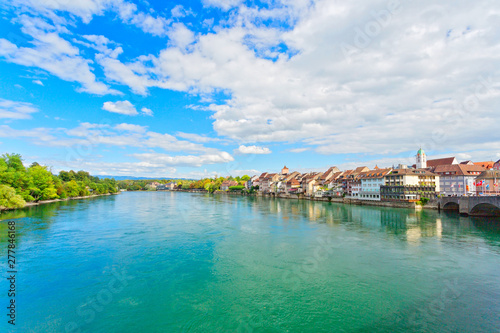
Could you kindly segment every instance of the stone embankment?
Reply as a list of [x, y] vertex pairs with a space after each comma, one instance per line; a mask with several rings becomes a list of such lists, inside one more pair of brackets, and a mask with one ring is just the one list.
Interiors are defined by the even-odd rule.
[[[283, 193], [277, 194], [273, 194], [257, 192], [250, 194], [243, 192], [232, 192], [216, 191], [215, 194], [226, 195], [248, 195], [272, 198], [292, 199], [299, 200], [319, 201], [355, 205], [372, 206], [396, 208], [423, 209], [429, 209], [438, 210], [438, 201], [432, 200], [422, 207], [414, 202], [393, 201], [389, 202], [381, 201], [372, 201], [338, 197], [310, 197], [303, 194], [289, 194]], [[207, 193], [207, 191], [201, 190], [175, 190], [173, 191], [196, 193]]]

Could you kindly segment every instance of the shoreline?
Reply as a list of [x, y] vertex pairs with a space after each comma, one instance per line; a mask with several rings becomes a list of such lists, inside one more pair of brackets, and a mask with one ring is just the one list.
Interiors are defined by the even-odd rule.
[[27, 208], [42, 205], [51, 203], [69, 201], [74, 200], [89, 199], [104, 196], [117, 195], [121, 193], [122, 192], [116, 192], [118, 193], [97, 194], [99, 195], [82, 196], [69, 198], [59, 199], [47, 200], [35, 202], [27, 202], [25, 206], [18, 208], [0, 208], [0, 212], [7, 211], [21, 210]]
[[[241, 192], [229, 192], [217, 191], [212, 194], [221, 195], [229, 195], [250, 196], [271, 198], [290, 199], [314, 201], [330, 202], [348, 205], [371, 206], [379, 207], [400, 208], [420, 210], [424, 209], [429, 210], [438, 210], [437, 203], [433, 200], [429, 201], [425, 206], [418, 205], [414, 202], [409, 202], [397, 201], [393, 202], [389, 201], [378, 201], [362, 200], [350, 198], [334, 197], [309, 197], [302, 194], [298, 195], [293, 195], [281, 193], [279, 194], [265, 194], [257, 192], [258, 193], [249, 194]], [[166, 190], [163, 192], [176, 192], [199, 193], [209, 193], [204, 190], [189, 190]]]

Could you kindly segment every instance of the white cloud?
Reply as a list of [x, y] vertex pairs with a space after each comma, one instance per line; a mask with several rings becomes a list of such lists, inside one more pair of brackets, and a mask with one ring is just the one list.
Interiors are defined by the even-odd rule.
[[209, 137], [202, 135], [191, 133], [178, 132], [177, 131], [176, 136], [192, 141], [198, 142], [200, 143], [213, 142], [222, 141], [220, 140], [222, 139]]
[[110, 112], [117, 113], [125, 115], [137, 115], [138, 113], [135, 107], [127, 100], [124, 101], [110, 102], [109, 101], [104, 103], [102, 109]]
[[144, 107], [143, 108], [142, 106], [141, 111], [144, 115], [150, 116], [153, 116], [153, 111], [151, 109]]
[[176, 23], [172, 25], [172, 29], [168, 33], [168, 37], [169, 35], [171, 45], [178, 47], [182, 49], [186, 47], [190, 44], [194, 42], [195, 36], [193, 32], [187, 28], [184, 24], [180, 23]]
[[114, 128], [121, 131], [126, 131], [133, 132], [144, 133], [147, 129], [147, 127], [133, 124], [122, 123], [115, 126]]
[[11, 138], [20, 138], [25, 137], [34, 139], [41, 144], [52, 141], [57, 139], [52, 135], [48, 134], [49, 130], [45, 128], [36, 128], [28, 130], [20, 130], [14, 129], [6, 125], [0, 125], [0, 137]]
[[[126, 85], [135, 93], [145, 95], [154, 87], [198, 94], [216, 100], [207, 109], [212, 112], [213, 127], [217, 134], [242, 143], [299, 142], [322, 154], [393, 154], [413, 150], [422, 143], [435, 150], [441, 147], [451, 150], [471, 150], [497, 146], [500, 142], [500, 133], [496, 127], [500, 102], [500, 45], [496, 33], [500, 28], [498, 14], [487, 0], [460, 3], [444, 0], [438, 4], [429, 0], [401, 3], [400, 10], [388, 16], [385, 24], [373, 16], [387, 10], [387, 2], [362, 1], [354, 3], [316, 0], [277, 1], [267, 8], [248, 7], [240, 0], [204, 0], [205, 5], [233, 11], [209, 33], [193, 33], [188, 26], [148, 13], [141, 13], [135, 5], [121, 0], [97, 1], [86, 0], [75, 4], [60, 0], [46, 2], [33, 0], [15, 0], [50, 12], [67, 11], [87, 22], [94, 16], [109, 10], [117, 11], [121, 20], [156, 35], [169, 37], [171, 41], [163, 50], [132, 59], [118, 60], [121, 49], [103, 36], [87, 35], [86, 42], [100, 52], [95, 59], [96, 66], [101, 66], [108, 82]], [[26, 32], [34, 37], [33, 48], [23, 48], [0, 38], [0, 55], [9, 61], [29, 66], [37, 66], [65, 80], [80, 83], [83, 90], [99, 94], [113, 93], [109, 87], [95, 78], [89, 59], [83, 58], [78, 49], [63, 39], [63, 26], [48, 27], [35, 20], [20, 19]], [[222, 92], [227, 93], [227, 101], [215, 97]], [[181, 15], [183, 10], [179, 6], [173, 13]], [[345, 52], [345, 44], [354, 52]], [[283, 23], [266, 25], [261, 22]]]
[[21, 102], [8, 100], [0, 98], [0, 119], [28, 119], [32, 118], [31, 114], [38, 112], [38, 109], [30, 103]]
[[39, 79], [31, 81], [35, 84], [42, 86], [44, 86], [43, 82], [40, 80]]
[[100, 176], [134, 176], [141, 175], [153, 178], [155, 177], [164, 178], [168, 178], [176, 176], [176, 168], [171, 167], [160, 164], [156, 164], [147, 162], [102, 162], [90, 161], [87, 159], [80, 159], [72, 161], [51, 160], [43, 161], [44, 164], [57, 166], [55, 169], [56, 173], [61, 170], [67, 170], [71, 169], [78, 170], [82, 169], [88, 171], [90, 174]]
[[[299, 141], [308, 144], [322, 154], [350, 153], [391, 154], [411, 150], [422, 142], [458, 150], [467, 142], [488, 144], [500, 142], [500, 137], [494, 127], [500, 100], [499, 43], [495, 41], [493, 28], [484, 22], [494, 21], [495, 13], [488, 11], [488, 6], [465, 4], [459, 9], [450, 0], [440, 4], [441, 13], [450, 12], [443, 17], [432, 2], [405, 3], [400, 12], [390, 17], [390, 21], [366, 46], [360, 47], [352, 56], [346, 57], [342, 51], [343, 43], [356, 44], [358, 31], [377, 21], [369, 13], [385, 11], [386, 3], [341, 4], [318, 0], [313, 8], [305, 1], [291, 8], [288, 17], [298, 17], [296, 25], [288, 32], [247, 24], [253, 17], [275, 17], [286, 9], [280, 8], [278, 12], [253, 11], [242, 6], [230, 28], [221, 28], [215, 33], [198, 36], [187, 52], [179, 47], [167, 47], [157, 56], [147, 56], [146, 61], [153, 66], [143, 64], [142, 71], [136, 70], [137, 79], [128, 85], [135, 90], [156, 87], [205, 94], [226, 90], [231, 97], [226, 101], [208, 107], [213, 112], [214, 128], [218, 134], [243, 142]], [[294, 56], [279, 54], [275, 60], [263, 59], [265, 50], [281, 41], [298, 53]], [[480, 100], [480, 106], [467, 110], [455, 106]], [[488, 135], [479, 135], [471, 126], [486, 126]], [[138, 62], [125, 66], [136, 69], [141, 67]], [[483, 84], [488, 77], [492, 78], [492, 84]], [[456, 32], [447, 37], [450, 26]], [[481, 67], [471, 65], [479, 61], [485, 65]], [[239, 24], [237, 20], [245, 21], [245, 26]]]
[[144, 162], [154, 163], [159, 165], [178, 166], [186, 166], [199, 167], [203, 165], [210, 164], [225, 163], [233, 161], [234, 159], [229, 153], [225, 152], [217, 152], [219, 153], [205, 154], [196, 156], [192, 155], [180, 156], [173, 156], [162, 154], [153, 153], [137, 154], [132, 155]]
[[171, 13], [172, 17], [179, 18], [184, 17], [190, 15], [194, 15], [194, 14], [191, 10], [187, 10], [181, 5], [176, 5], [171, 11]]
[[238, 149], [235, 150], [235, 152], [237, 152], [241, 154], [270, 154], [271, 152], [270, 148], [262, 147], [254, 146], [256, 145], [250, 146], [240, 145]]
[[5, 58], [9, 62], [15, 63], [20, 65], [40, 68], [58, 77], [63, 80], [71, 82], [77, 82], [82, 85], [79, 90], [99, 95], [110, 94], [119, 94], [117, 90], [109, 89], [103, 82], [98, 82], [89, 65], [90, 61], [80, 56], [79, 49], [61, 37], [58, 32], [63, 28], [50, 25], [40, 19], [28, 17], [22, 15], [19, 19], [23, 26], [22, 31], [27, 34], [33, 37], [32, 43], [35, 47], [19, 47], [6, 39], [0, 38], [0, 57]]
[[[116, 58], [123, 53], [123, 49], [119, 46], [115, 46], [117, 45], [104, 36], [100, 35], [83, 35], [82, 37], [87, 40], [91, 44], [81, 42], [81, 44], [94, 49], [101, 53], [103, 55], [112, 58]], [[110, 45], [116, 47], [112, 49], [109, 48]]]
[[296, 148], [294, 149], [290, 149], [289, 151], [293, 153], [301, 153], [309, 150], [309, 148]]
[[226, 11], [241, 4], [244, 1], [240, 0], [202, 0], [203, 4], [206, 6], [216, 7], [222, 9]]

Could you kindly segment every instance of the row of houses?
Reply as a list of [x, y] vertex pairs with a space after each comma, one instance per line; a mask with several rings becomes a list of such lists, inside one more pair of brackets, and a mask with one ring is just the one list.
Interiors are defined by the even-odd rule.
[[147, 185], [147, 187], [148, 189], [160, 191], [163, 190], [173, 190], [177, 188], [177, 183], [173, 182], [170, 182], [166, 184], [162, 184], [158, 182], [153, 182]]
[[455, 157], [440, 159], [428, 160], [421, 148], [417, 153], [416, 164], [411, 166], [401, 165], [396, 167], [382, 168], [375, 166], [372, 170], [365, 166], [350, 170], [341, 171], [338, 167], [332, 167], [324, 172], [312, 172], [306, 173], [292, 172], [285, 166], [280, 173], [263, 173], [258, 176], [254, 176], [247, 182], [247, 187], [257, 187], [261, 193], [298, 193], [308, 196], [342, 196], [361, 200], [384, 201], [416, 201], [423, 197], [434, 199], [437, 195], [448, 196], [496, 195], [500, 193], [498, 181], [500, 181], [500, 160], [496, 162], [479, 162], [465, 161], [459, 164]]

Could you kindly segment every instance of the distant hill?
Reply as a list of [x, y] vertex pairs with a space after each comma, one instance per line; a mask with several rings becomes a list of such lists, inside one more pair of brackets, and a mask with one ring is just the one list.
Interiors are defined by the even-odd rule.
[[107, 178], [113, 178], [116, 180], [196, 180], [194, 179], [179, 178], [159, 177], [144, 177], [124, 176], [106, 176], [100, 175], [96, 177], [99, 177], [100, 179]]

